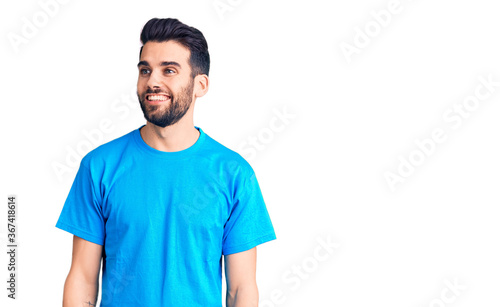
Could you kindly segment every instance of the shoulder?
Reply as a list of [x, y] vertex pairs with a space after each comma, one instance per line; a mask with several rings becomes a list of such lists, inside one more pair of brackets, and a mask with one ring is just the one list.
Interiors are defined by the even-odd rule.
[[249, 177], [254, 174], [254, 170], [246, 159], [237, 152], [231, 149], [217, 141], [211, 137], [209, 135], [205, 134], [204, 154], [208, 157], [214, 162], [222, 165], [225, 171], [229, 172], [234, 175], [240, 175], [244, 177]]
[[103, 144], [97, 147], [86, 154], [82, 159], [81, 164], [85, 166], [90, 169], [101, 168], [105, 165], [121, 159], [120, 158], [133, 141], [135, 130], [133, 130], [117, 138]]

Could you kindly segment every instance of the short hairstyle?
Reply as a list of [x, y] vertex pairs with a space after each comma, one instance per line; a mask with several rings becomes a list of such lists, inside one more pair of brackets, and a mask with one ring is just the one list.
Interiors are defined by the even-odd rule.
[[171, 18], [160, 19], [158, 18], [153, 18], [146, 23], [143, 28], [140, 37], [143, 46], [141, 46], [139, 57], [141, 56], [143, 47], [148, 41], [159, 42], [175, 41], [179, 43], [190, 50], [190, 56], [189, 61], [191, 68], [191, 74], [193, 78], [199, 74], [206, 74], [208, 77], [210, 65], [210, 58], [208, 50], [208, 45], [204, 36], [198, 29], [186, 25], [177, 19]]

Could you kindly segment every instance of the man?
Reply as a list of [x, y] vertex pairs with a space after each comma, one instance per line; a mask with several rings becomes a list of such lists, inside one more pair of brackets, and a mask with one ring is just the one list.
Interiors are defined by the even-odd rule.
[[201, 32], [174, 19], [154, 19], [146, 23], [142, 31], [137, 93], [146, 121], [145, 125], [91, 151], [83, 159], [56, 226], [74, 235], [72, 263], [64, 288], [63, 306], [96, 306], [101, 257], [103, 261], [101, 306], [172, 306], [177, 307], [222, 306], [222, 261], [223, 257], [227, 286], [226, 303], [228, 307], [258, 306], [258, 289], [256, 283], [256, 246], [276, 238], [255, 174], [250, 166], [240, 155], [218, 143], [193, 124], [193, 114], [196, 98], [201, 97], [209, 90], [209, 55], [206, 40]]

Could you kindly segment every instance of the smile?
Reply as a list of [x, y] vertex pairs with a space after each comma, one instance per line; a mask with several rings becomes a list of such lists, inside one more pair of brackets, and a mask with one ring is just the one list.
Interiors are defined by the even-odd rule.
[[149, 94], [151, 95], [147, 95], [146, 98], [149, 101], [166, 101], [170, 99], [171, 97], [167, 95], [157, 94]]

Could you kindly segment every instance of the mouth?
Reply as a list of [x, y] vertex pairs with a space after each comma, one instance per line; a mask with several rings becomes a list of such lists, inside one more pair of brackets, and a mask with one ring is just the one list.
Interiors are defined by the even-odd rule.
[[164, 94], [147, 94], [145, 98], [146, 101], [151, 104], [158, 104], [169, 101], [171, 100], [171, 96]]

